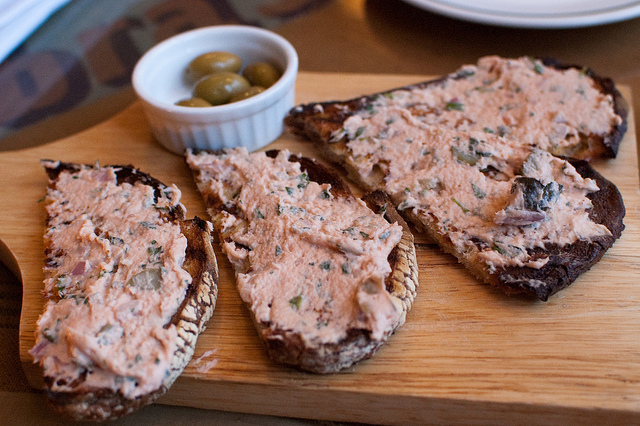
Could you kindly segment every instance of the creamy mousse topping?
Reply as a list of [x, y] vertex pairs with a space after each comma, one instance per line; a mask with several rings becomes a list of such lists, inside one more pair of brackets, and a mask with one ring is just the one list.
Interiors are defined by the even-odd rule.
[[250, 307], [257, 321], [268, 324], [272, 329], [296, 332], [308, 342], [318, 344], [340, 342], [351, 328], [369, 330], [373, 339], [380, 339], [396, 325], [402, 311], [401, 306], [385, 290], [385, 279], [391, 271], [387, 257], [402, 237], [402, 228], [396, 224], [390, 224], [380, 215], [374, 213], [358, 198], [334, 193], [330, 185], [313, 182], [297, 161], [289, 161], [290, 152], [282, 151], [273, 159], [261, 152], [249, 154], [243, 147], [217, 155], [205, 153], [187, 154], [187, 162], [197, 173], [197, 185], [209, 206], [214, 226], [220, 233], [224, 252], [235, 267], [239, 294]]
[[[525, 58], [517, 60], [483, 58], [478, 65], [463, 68], [458, 79], [444, 81], [435, 89], [409, 91], [398, 90], [379, 97], [372, 106], [356, 113], [346, 120], [343, 127], [332, 135], [332, 143], [345, 142], [348, 153], [347, 161], [365, 182], [374, 182], [373, 186], [389, 193], [398, 209], [416, 216], [424, 223], [431, 223], [467, 261], [482, 262], [491, 273], [500, 267], [515, 266], [542, 267], [549, 261], [546, 254], [531, 255], [529, 250], [553, 245], [564, 246], [580, 240], [611, 234], [607, 228], [592, 221], [588, 216], [592, 205], [587, 195], [599, 190], [594, 180], [582, 178], [570, 163], [549, 153], [554, 147], [571, 139], [566, 135], [582, 132], [603, 132], [616, 121], [606, 96], [598, 93], [578, 71], [559, 72]], [[584, 105], [584, 97], [599, 99], [600, 103]], [[557, 117], [563, 115], [561, 132]], [[556, 111], [549, 105], [559, 104]]]
[[[45, 198], [49, 220], [44, 239], [48, 257], [44, 270], [44, 293], [47, 300], [45, 310], [37, 323], [37, 341], [31, 353], [44, 369], [44, 375], [52, 380], [50, 390], [64, 392], [109, 389], [131, 399], [160, 388], [169, 372], [172, 359], [177, 348], [177, 330], [171, 319], [180, 307], [192, 278], [182, 267], [187, 243], [178, 223], [167, 222], [167, 211], [183, 207], [179, 202], [182, 193], [174, 186], [162, 188], [158, 193], [152, 186], [141, 184], [117, 183], [116, 170], [111, 167], [84, 167], [78, 172], [62, 171]], [[46, 162], [49, 167], [56, 167], [58, 163]]]
[[593, 80], [583, 71], [573, 68], [562, 70], [544, 66], [540, 61], [528, 58], [506, 59], [495, 56], [480, 58], [477, 65], [466, 65], [440, 82], [418, 90], [398, 90], [378, 98], [371, 107], [370, 111], [376, 111], [380, 108], [395, 107], [406, 109], [417, 119], [424, 123], [465, 132], [475, 131], [493, 134], [534, 146], [555, 154], [581, 157], [583, 151], [591, 142], [589, 138], [601, 138], [622, 122], [622, 118], [614, 112], [612, 95], [602, 93]]

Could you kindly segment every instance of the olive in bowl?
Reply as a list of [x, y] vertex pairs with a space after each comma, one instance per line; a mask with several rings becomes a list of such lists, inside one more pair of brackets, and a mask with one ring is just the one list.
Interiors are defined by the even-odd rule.
[[219, 105], [229, 103], [233, 96], [249, 89], [251, 85], [247, 79], [232, 72], [225, 71], [212, 74], [205, 77], [196, 84], [194, 91], [194, 95], [207, 101], [213, 105]]
[[204, 99], [197, 97], [193, 97], [189, 98], [183, 99], [177, 102], [176, 101], [176, 105], [190, 107], [209, 107], [213, 106], [211, 103]]
[[[270, 63], [264, 62], [252, 63], [245, 67], [241, 76], [239, 72], [243, 65], [242, 60], [233, 53], [221, 51], [214, 51], [199, 55], [190, 62], [186, 70], [187, 76], [195, 82], [192, 99], [202, 99], [214, 106], [243, 100], [260, 93], [277, 82], [281, 75], [280, 71]], [[176, 105], [200, 107], [201, 103], [192, 102], [181, 100]]]
[[[188, 31], [167, 39], [150, 49], [138, 62], [133, 71], [132, 82], [154, 136], [160, 144], [174, 153], [183, 154], [186, 148], [201, 149], [217, 149], [243, 146], [250, 150], [258, 149], [272, 142], [283, 132], [282, 120], [294, 104], [295, 81], [298, 67], [298, 56], [292, 45], [284, 38], [270, 31], [256, 27], [240, 25], [220, 25]], [[193, 93], [197, 83], [187, 70], [191, 61], [207, 52], [228, 52], [238, 56], [243, 64], [266, 62], [281, 70], [282, 74], [272, 86], [263, 89], [252, 89], [252, 83], [233, 94], [234, 102], [205, 107], [176, 105], [176, 101], [184, 101], [199, 96]], [[243, 69], [239, 69], [235, 74], [242, 76]]]
[[223, 51], [214, 51], [199, 55], [190, 62], [187, 69], [190, 77], [193, 81], [197, 81], [206, 76], [220, 72], [225, 72], [238, 73], [242, 65], [242, 60], [236, 55], [232, 53]]
[[267, 88], [273, 85], [280, 77], [280, 72], [271, 64], [264, 62], [257, 62], [249, 65], [243, 70], [243, 75], [253, 86], [257, 86]]

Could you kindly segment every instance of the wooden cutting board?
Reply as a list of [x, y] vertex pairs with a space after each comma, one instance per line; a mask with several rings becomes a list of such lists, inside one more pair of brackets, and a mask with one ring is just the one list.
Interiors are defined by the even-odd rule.
[[[199, 339], [194, 358], [161, 403], [284, 416], [377, 423], [496, 423], [525, 424], [640, 423], [640, 201], [635, 132], [632, 117], [618, 159], [596, 162], [595, 167], [619, 187], [627, 206], [626, 231], [601, 261], [568, 288], [545, 303], [505, 296], [476, 281], [452, 258], [421, 237], [416, 237], [420, 278], [419, 294], [405, 324], [374, 358], [338, 374], [323, 376], [305, 373], [270, 363], [235, 289], [231, 267], [217, 248], [221, 274], [218, 306], [206, 330]], [[24, 291], [20, 329], [20, 356], [29, 380], [36, 387], [41, 383], [40, 373], [27, 353], [34, 343], [35, 324], [42, 307], [44, 207], [38, 201], [44, 196], [47, 180], [38, 160], [45, 158], [88, 163], [133, 164], [168, 184], [175, 183], [182, 189], [189, 217], [206, 213], [182, 158], [163, 149], [154, 140], [137, 102], [117, 116], [87, 131], [38, 148], [0, 153], [0, 218], [1, 260], [10, 264], [22, 279]], [[300, 73], [297, 84], [297, 102], [343, 99], [420, 81], [428, 77], [406, 76]], [[314, 147], [286, 133], [271, 146], [315, 156]]]

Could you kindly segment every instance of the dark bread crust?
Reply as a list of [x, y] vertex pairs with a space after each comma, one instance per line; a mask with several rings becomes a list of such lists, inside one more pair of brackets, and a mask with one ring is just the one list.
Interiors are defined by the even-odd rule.
[[[461, 253], [457, 253], [448, 238], [438, 233], [429, 219], [419, 219], [409, 208], [401, 212], [404, 217], [441, 246], [443, 250], [457, 257], [470, 271], [477, 278], [499, 288], [508, 294], [525, 294], [546, 301], [549, 296], [568, 286], [583, 272], [593, 266], [620, 235], [624, 227], [622, 222], [625, 212], [623, 200], [617, 188], [593, 169], [586, 161], [568, 159], [582, 176], [594, 179], [600, 190], [588, 196], [594, 204], [589, 216], [594, 222], [605, 225], [611, 232], [612, 236], [582, 241], [563, 247], [548, 245], [544, 248], [528, 250], [534, 259], [550, 252], [550, 259], [546, 265], [538, 269], [526, 267], [513, 267], [501, 269], [490, 275], [481, 265], [464, 260]], [[344, 141], [331, 142], [332, 133], [340, 129], [347, 118], [362, 110], [377, 97], [391, 91], [387, 91], [340, 102], [326, 102], [296, 106], [285, 119], [285, 123], [293, 133], [310, 140], [318, 145], [326, 159], [345, 168], [350, 178], [363, 188], [370, 191], [379, 187], [383, 176], [379, 176], [377, 180], [364, 180], [345, 161], [348, 152]], [[609, 94], [613, 97], [615, 111], [622, 119], [622, 123], [612, 128], [610, 133], [596, 141], [590, 139], [591, 156], [615, 157], [621, 140], [627, 128], [627, 117], [628, 107], [612, 80], [598, 76], [590, 70], [576, 65], [564, 65], [556, 61], [547, 59], [544, 64], [559, 69], [576, 68], [593, 78], [602, 93]], [[411, 90], [430, 86], [442, 82], [441, 78], [393, 90]], [[460, 75], [451, 78], [464, 78]]]
[[623, 120], [620, 124], [613, 127], [609, 133], [605, 135], [601, 142], [603, 151], [599, 155], [606, 158], [616, 158], [621, 140], [628, 129], [627, 119], [629, 108], [628, 104], [616, 87], [614, 81], [610, 78], [601, 76], [597, 74], [589, 68], [574, 64], [565, 64], [553, 58], [544, 58], [541, 62], [545, 65], [560, 70], [564, 70], [572, 68], [581, 70], [586, 75], [593, 79], [596, 85], [603, 94], [611, 95], [613, 99], [613, 104], [614, 112]]
[[[184, 369], [192, 357], [198, 335], [206, 328], [206, 324], [213, 314], [217, 298], [218, 267], [212, 244], [212, 229], [209, 223], [197, 217], [190, 220], [184, 220], [185, 210], [180, 205], [178, 208], [165, 212], [166, 220], [179, 223], [183, 234], [187, 239], [187, 246], [183, 268], [193, 277], [180, 307], [167, 325], [175, 325], [179, 331], [180, 342], [174, 355], [169, 374], [160, 388], [150, 393], [131, 399], [109, 389], [99, 389], [89, 392], [54, 392], [49, 389], [55, 378], [45, 377], [47, 400], [52, 409], [58, 413], [75, 420], [94, 421], [113, 420], [132, 413], [154, 401], [165, 393]], [[163, 183], [131, 166], [110, 166], [115, 168], [119, 184], [124, 182], [133, 184], [137, 182], [152, 186], [158, 195], [166, 187]], [[75, 172], [90, 166], [72, 163], [59, 163], [58, 167], [45, 167], [53, 186], [59, 174], [64, 171]]]
[[[288, 159], [291, 161], [300, 163], [301, 169], [306, 171], [311, 181], [323, 184], [323, 183], [330, 184], [332, 193], [346, 195], [352, 195], [351, 190], [344, 180], [339, 177], [336, 173], [319, 163], [314, 159], [291, 154]], [[278, 155], [279, 151], [274, 149], [264, 152], [269, 158], [274, 158]]]
[[[258, 321], [248, 305], [254, 324], [267, 349], [269, 357], [276, 362], [297, 367], [303, 370], [316, 373], [333, 373], [348, 367], [359, 361], [369, 358], [384, 344], [389, 336], [404, 322], [414, 300], [418, 283], [418, 270], [413, 237], [407, 224], [396, 211], [385, 193], [380, 191], [362, 198], [375, 213], [386, 209], [385, 219], [391, 223], [396, 222], [403, 227], [403, 235], [401, 240], [388, 256], [392, 272], [386, 279], [385, 283], [387, 291], [401, 302], [403, 312], [398, 323], [379, 340], [372, 339], [369, 331], [355, 328], [348, 330], [346, 337], [339, 342], [332, 344], [313, 345], [297, 332], [291, 330], [274, 327], [273, 324]], [[290, 154], [289, 160], [299, 162], [311, 181], [331, 184], [330, 192], [335, 197], [353, 197], [350, 188], [335, 172], [313, 159]], [[221, 202], [208, 206], [210, 210], [220, 211], [224, 208]], [[265, 154], [272, 158], [278, 156], [279, 150], [270, 150]], [[214, 151], [210, 153], [220, 155], [225, 151]]]

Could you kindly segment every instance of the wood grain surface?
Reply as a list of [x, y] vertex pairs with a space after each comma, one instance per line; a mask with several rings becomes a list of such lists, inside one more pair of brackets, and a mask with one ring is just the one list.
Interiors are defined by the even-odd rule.
[[[545, 424], [640, 423], [640, 199], [635, 131], [632, 119], [617, 159], [597, 162], [595, 167], [620, 188], [627, 210], [623, 235], [596, 265], [565, 290], [544, 302], [505, 296], [474, 280], [455, 260], [422, 237], [416, 236], [420, 278], [418, 295], [406, 323], [374, 358], [338, 374], [319, 376], [271, 363], [235, 290], [232, 268], [216, 246], [221, 275], [218, 305], [206, 331], [200, 336], [194, 358], [160, 403], [294, 417], [389, 424], [430, 423], [476, 424], [480, 423]], [[174, 183], [182, 189], [188, 216], [207, 216], [183, 159], [155, 143], [138, 102], [114, 117], [82, 133], [39, 147], [0, 153], [0, 241], [0, 259], [11, 265], [24, 284], [20, 334], [20, 356], [31, 384], [40, 386], [41, 376], [27, 351], [33, 346], [35, 325], [42, 308], [44, 206], [38, 201], [44, 196], [47, 180], [39, 161], [43, 158], [102, 164], [132, 164], [168, 184]], [[422, 76], [299, 73], [297, 85], [297, 103], [344, 99], [428, 79]], [[279, 147], [315, 157], [316, 148], [286, 133], [268, 148]], [[628, 100], [629, 90], [621, 89]]]

